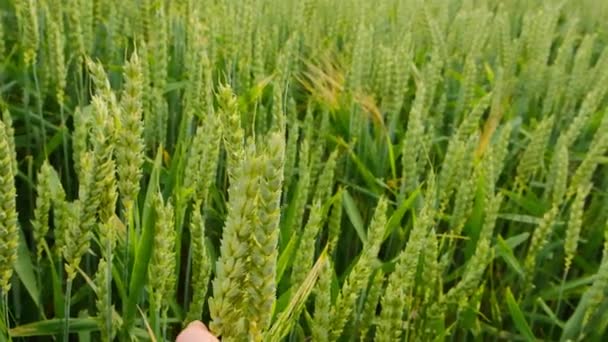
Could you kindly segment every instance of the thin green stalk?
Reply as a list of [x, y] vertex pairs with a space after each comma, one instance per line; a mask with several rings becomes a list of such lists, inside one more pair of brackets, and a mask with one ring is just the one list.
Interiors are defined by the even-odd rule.
[[80, 106], [85, 104], [84, 94], [86, 94], [85, 82], [83, 74], [83, 69], [81, 61], [82, 61], [82, 56], [76, 56], [75, 66], [77, 79], [76, 82], [76, 97], [77, 101], [76, 106]]
[[[555, 312], [555, 314], [558, 318], [560, 313], [565, 283], [569, 272], [569, 269], [564, 272], [560, 285], [560, 288], [558, 296], [557, 305]], [[548, 336], [553, 336], [553, 333], [555, 328], [555, 324], [552, 324]]]
[[[64, 306], [60, 305], [65, 301], [61, 298], [62, 292], [62, 287], [63, 271], [64, 269], [60, 258], [58, 258], [58, 262], [56, 264], [53, 260], [53, 257], [49, 257], [50, 263], [51, 268], [52, 266], [52, 276], [53, 290], [52, 288], [53, 296], [53, 307], [55, 311], [55, 316], [60, 317], [64, 315]], [[50, 251], [47, 246], [46, 251], [47, 255], [51, 256]], [[55, 265], [59, 266], [56, 269]]]
[[[29, 106], [29, 87], [26, 85], [24, 92], [24, 109], [26, 113], [25, 118], [25, 127], [27, 132], [28, 132], [26, 136], [27, 138], [25, 142], [27, 156], [32, 156], [31, 145], [32, 140], [29, 133], [33, 131], [28, 108]], [[33, 168], [32, 166], [33, 162], [33, 158], [27, 158], [27, 179], [30, 180], [34, 179], [33, 176]], [[35, 203], [33, 194], [34, 186], [28, 188], [27, 195], [27, 199], [28, 203]], [[26, 84], [29, 83], [29, 78], [26, 77]], [[30, 210], [34, 210], [31, 207]]]
[[[40, 258], [36, 258], [36, 281], [38, 285], [42, 284], [42, 280], [41, 273], [42, 273], [41, 269]], [[44, 298], [43, 299], [42, 293], [39, 293], [39, 297], [38, 299], [40, 303], [42, 303]], [[51, 259], [51, 255], [49, 254], [48, 256], [50, 260]], [[43, 243], [46, 244], [46, 243], [47, 242]], [[47, 248], [46, 248], [47, 250], [49, 249]]]
[[[55, 130], [57, 131], [62, 128], [56, 125], [49, 121], [45, 121], [40, 119], [40, 117], [30, 111], [29, 108], [24, 107], [22, 108], [14, 108], [10, 111], [15, 114], [19, 113], [24, 119], [24, 123], [29, 123], [30, 125], [34, 123], [38, 123], [42, 126], [44, 126], [51, 130]], [[31, 150], [31, 144], [27, 143], [25, 147], [29, 147]]]
[[153, 298], [155, 296], [151, 296], [150, 299], [150, 324], [151, 328], [154, 333], [155, 336], [160, 336], [160, 303], [156, 303], [158, 302]]
[[[43, 123], [45, 121], [43, 112], [42, 103], [42, 95], [40, 92], [39, 81], [38, 81], [36, 64], [33, 64], [33, 73], [34, 83], [36, 91], [37, 97], [37, 107], [38, 115]], [[46, 149], [47, 136], [46, 129], [44, 125], [42, 125], [42, 147], [45, 158], [48, 152]]]
[[105, 324], [106, 332], [107, 336], [113, 336], [112, 331], [112, 318], [113, 314], [112, 303], [112, 268], [113, 264], [112, 249], [110, 242], [106, 243], [106, 256], [107, 260], [106, 265], [106, 283], [105, 283], [107, 295], [108, 301], [107, 299], [106, 312], [106, 320]]
[[[27, 136], [25, 147], [27, 155], [32, 155], [31, 144], [30, 145], [31, 139], [30, 133], [33, 132], [32, 125], [29, 113], [30, 91], [29, 85], [30, 81], [28, 76], [26, 73], [25, 77], [25, 85], [23, 93], [23, 100], [22, 104], [24, 109], [24, 115], [25, 129], [27, 133], [26, 138]], [[30, 201], [31, 199], [31, 193], [30, 195]]]
[[[46, 254], [49, 261], [49, 265], [52, 273], [55, 273], [55, 265], [53, 259], [53, 254], [51, 254], [51, 251], [46, 241], [43, 244], [43, 248]], [[40, 307], [39, 309], [41, 318], [45, 320], [47, 319], [45, 312], [44, 313], [44, 308]], [[42, 291], [40, 294], [40, 301], [42, 304]], [[38, 279], [38, 285], [42, 284], [40, 279]], [[38, 272], [38, 277], [40, 278], [40, 272]]]
[[162, 327], [162, 341], [167, 341], [167, 330], [168, 323], [167, 325], [168, 318], [168, 314], [167, 316], [168, 310], [169, 309], [165, 309], [163, 310], [162, 311], [162, 317], [161, 321]]
[[[0, 297], [2, 301], [2, 305], [1, 306], [3, 311], [1, 316], [4, 321], [4, 325], [6, 329], [6, 336], [5, 338], [4, 333], [0, 333], [0, 338], [2, 338], [2, 341], [12, 341], [10, 334], [10, 320], [8, 308], [8, 294], [3, 291], [2, 292]], [[7, 340], [6, 337], [7, 337], [9, 338]]]
[[189, 311], [190, 295], [189, 291], [190, 287], [192, 260], [192, 248], [188, 248], [188, 253], [186, 263], [184, 292], [184, 302], [183, 307], [185, 312]]
[[68, 138], [66, 133], [67, 131], [67, 127], [65, 118], [64, 105], [63, 103], [60, 103], [60, 113], [62, 136], [62, 142], [64, 158], [64, 167], [65, 179], [67, 179], [66, 190], [68, 194], [72, 194], [72, 181], [73, 177], [71, 175], [69, 164], [68, 144], [67, 141]]
[[[16, 323], [21, 319], [22, 315], [23, 305], [22, 307], [22, 302], [21, 289], [22, 287], [20, 282], [16, 282], [12, 287], [10, 292], [12, 301], [12, 305], [10, 306], [12, 311], [8, 311], [9, 319], [10, 320], [11, 316]], [[7, 298], [7, 306], [8, 304], [8, 300]]]
[[[175, 214], [175, 228], [176, 230], [174, 251], [180, 251], [182, 247], [183, 227], [184, 219], [187, 205], [180, 204], [179, 202], [183, 202], [178, 199], [174, 210]], [[181, 253], [177, 252], [179, 253], [175, 253], [175, 274], [180, 274], [182, 262], [181, 257]], [[186, 280], [186, 285], [188, 285], [188, 280]], [[185, 261], [189, 263], [189, 260]], [[190, 270], [186, 270], [187, 273]]]
[[123, 280], [124, 284], [129, 284], [129, 277], [130, 243], [130, 237], [134, 222], [135, 211], [134, 210], [135, 206], [132, 202], [129, 207], [124, 210], [124, 217], [128, 220], [128, 224], [125, 230], [125, 244], [124, 259], [125, 257], [123, 272]]
[[65, 299], [64, 298], [65, 303], [64, 314], [64, 330], [63, 341], [65, 342], [69, 342], [69, 326], [70, 310], [71, 296], [72, 284], [73, 280], [72, 279], [68, 279], [67, 281]]

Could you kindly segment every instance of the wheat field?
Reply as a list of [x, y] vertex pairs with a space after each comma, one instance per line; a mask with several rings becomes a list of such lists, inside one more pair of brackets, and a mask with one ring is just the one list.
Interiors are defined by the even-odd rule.
[[0, 0], [0, 341], [172, 341], [189, 322], [200, 320], [223, 341], [602, 341], [608, 337], [608, 2], [599, 0]]

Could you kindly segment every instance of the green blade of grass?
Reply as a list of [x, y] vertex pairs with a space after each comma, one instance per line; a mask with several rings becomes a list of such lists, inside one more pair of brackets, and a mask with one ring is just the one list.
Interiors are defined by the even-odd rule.
[[162, 158], [162, 148], [160, 148], [157, 154], [149, 182], [144, 205], [142, 228], [142, 233], [137, 244], [137, 248], [133, 268], [129, 285], [128, 299], [124, 309], [124, 327], [127, 332], [131, 329], [135, 316], [138, 302], [146, 282], [146, 278], [149, 261], [152, 253], [154, 236], [154, 213], [152, 201], [153, 195], [158, 189]]
[[385, 188], [389, 188], [387, 186], [378, 180], [375, 176], [366, 166], [353, 151], [349, 147], [349, 154], [353, 162], [354, 162], [364, 181], [367, 185], [374, 193], [378, 193], [380, 190], [380, 186]]
[[[15, 337], [50, 336], [61, 333], [63, 331], [64, 319], [48, 319], [50, 320], [45, 320], [18, 326], [10, 329], [10, 336]], [[98, 319], [94, 317], [90, 317], [88, 318], [73, 318], [69, 319], [70, 325], [70, 332], [97, 331], [98, 329]]]
[[509, 287], [506, 288], [505, 298], [510, 314], [517, 329], [526, 339], [528, 341], [535, 341], [536, 339], [526, 320], [524, 315], [516, 301]]
[[531, 234], [526, 232], [504, 239], [505, 245], [509, 247], [510, 249], [514, 249], [523, 243], [527, 241], [530, 235]]
[[536, 301], [540, 306], [541, 308], [547, 315], [555, 325], [563, 329], [564, 325], [564, 323], [559, 320], [556, 315], [546, 303], [542, 298], [538, 297]]
[[277, 266], [277, 283], [280, 283], [285, 272], [292, 260], [295, 252], [299, 236], [296, 234], [292, 234], [290, 239], [285, 248], [281, 253], [278, 259]]
[[346, 212], [357, 234], [363, 243], [367, 243], [367, 237], [362, 218], [353, 198], [352, 198], [347, 189], [344, 189], [343, 194], [343, 205]]
[[64, 129], [59, 129], [49, 140], [45, 145], [45, 150], [46, 148], [47, 154], [40, 153], [36, 156], [34, 164], [37, 166], [41, 165], [46, 156], [54, 152], [57, 148], [61, 146], [63, 142], [65, 133]]
[[537, 225], [543, 220], [539, 217], [530, 215], [526, 215], [509, 213], [504, 213], [497, 216], [502, 219], [519, 223], [534, 225]]
[[583, 292], [587, 285], [592, 284], [595, 279], [595, 274], [590, 276], [582, 277], [581, 278], [566, 282], [563, 284], [558, 284], [545, 290], [540, 293], [540, 297], [545, 300], [554, 300], [559, 297], [561, 292], [562, 299], [567, 298], [571, 296], [580, 296], [580, 293]]
[[28, 293], [38, 309], [41, 310], [40, 301], [40, 292], [37, 284], [31, 257], [25, 242], [25, 237], [22, 230], [20, 229], [17, 261], [14, 266], [15, 272], [22, 283], [25, 287]]
[[294, 294], [286, 308], [278, 315], [276, 320], [271, 327], [266, 337], [266, 340], [273, 342], [282, 340], [288, 333], [293, 324], [303, 308], [305, 303], [312, 291], [327, 256], [327, 249], [325, 249], [318, 258], [317, 261], [302, 283]]
[[545, 213], [548, 208], [542, 201], [534, 196], [528, 192], [526, 196], [523, 196], [511, 191], [502, 189], [502, 191], [509, 199], [528, 212], [537, 217], [541, 216]]
[[400, 203], [398, 208], [392, 214], [388, 221], [385, 233], [383, 238], [384, 240], [390, 236], [394, 229], [400, 226], [402, 218], [405, 214], [412, 206], [414, 202], [420, 193], [420, 188], [416, 188], [409, 196], [409, 197]]
[[497, 238], [497, 243], [496, 247], [498, 252], [497, 256], [502, 258], [510, 268], [512, 268], [519, 276], [523, 278], [525, 274], [522, 267], [516, 257], [514, 256], [512, 248], [507, 244], [500, 235]]

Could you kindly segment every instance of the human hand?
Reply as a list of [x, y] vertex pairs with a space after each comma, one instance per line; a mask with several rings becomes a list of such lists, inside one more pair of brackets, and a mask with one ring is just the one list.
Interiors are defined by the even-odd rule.
[[219, 342], [218, 338], [211, 334], [207, 328], [202, 322], [198, 321], [192, 321], [177, 337], [176, 342]]

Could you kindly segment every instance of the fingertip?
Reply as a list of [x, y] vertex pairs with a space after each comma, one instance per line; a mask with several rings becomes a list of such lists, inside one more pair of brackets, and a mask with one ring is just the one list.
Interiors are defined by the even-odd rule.
[[190, 328], [201, 329], [205, 331], [209, 331], [205, 324], [198, 320], [197, 320], [190, 322], [187, 327], [188, 328]]
[[177, 336], [176, 342], [215, 342], [219, 341], [215, 336], [211, 334], [205, 324], [199, 321], [194, 321], [189, 323], [185, 329]]

